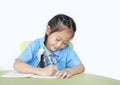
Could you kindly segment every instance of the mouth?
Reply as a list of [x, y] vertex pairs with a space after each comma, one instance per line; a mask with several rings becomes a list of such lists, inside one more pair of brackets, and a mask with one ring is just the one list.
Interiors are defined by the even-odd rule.
[[59, 49], [60, 48], [54, 47], [53, 47], [55, 51]]

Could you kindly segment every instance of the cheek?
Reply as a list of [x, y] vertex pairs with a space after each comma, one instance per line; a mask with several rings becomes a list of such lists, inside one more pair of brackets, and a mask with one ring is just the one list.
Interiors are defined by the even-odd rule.
[[61, 49], [65, 48], [65, 46], [62, 46]]
[[51, 40], [50, 38], [48, 43], [52, 45], [56, 44], [56, 40], [51, 38]]
[[62, 44], [61, 49], [65, 48], [67, 44]]

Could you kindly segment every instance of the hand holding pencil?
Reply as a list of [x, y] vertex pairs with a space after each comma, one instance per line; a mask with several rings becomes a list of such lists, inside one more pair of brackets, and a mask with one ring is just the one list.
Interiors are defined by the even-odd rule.
[[50, 65], [48, 66], [47, 66], [43, 68], [38, 68], [38, 72], [37, 75], [43, 75], [46, 76], [44, 75], [49, 76], [55, 75], [58, 70], [58, 67], [54, 65]]

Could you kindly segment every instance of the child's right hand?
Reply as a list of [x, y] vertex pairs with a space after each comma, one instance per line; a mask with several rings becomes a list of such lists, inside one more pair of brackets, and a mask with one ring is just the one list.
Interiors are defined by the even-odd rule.
[[50, 76], [51, 75], [55, 75], [58, 70], [58, 67], [54, 65], [50, 65], [48, 66], [43, 68], [39, 68], [39, 72], [38, 75], [46, 75]]

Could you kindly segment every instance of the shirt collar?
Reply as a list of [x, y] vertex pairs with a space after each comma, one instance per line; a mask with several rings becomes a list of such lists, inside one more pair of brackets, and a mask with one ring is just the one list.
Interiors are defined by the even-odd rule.
[[[62, 50], [58, 50], [54, 52], [51, 52], [46, 48], [47, 51], [49, 56], [50, 56], [54, 55], [59, 56], [59, 55], [61, 51]], [[44, 54], [47, 56], [46, 52], [44, 50]]]

